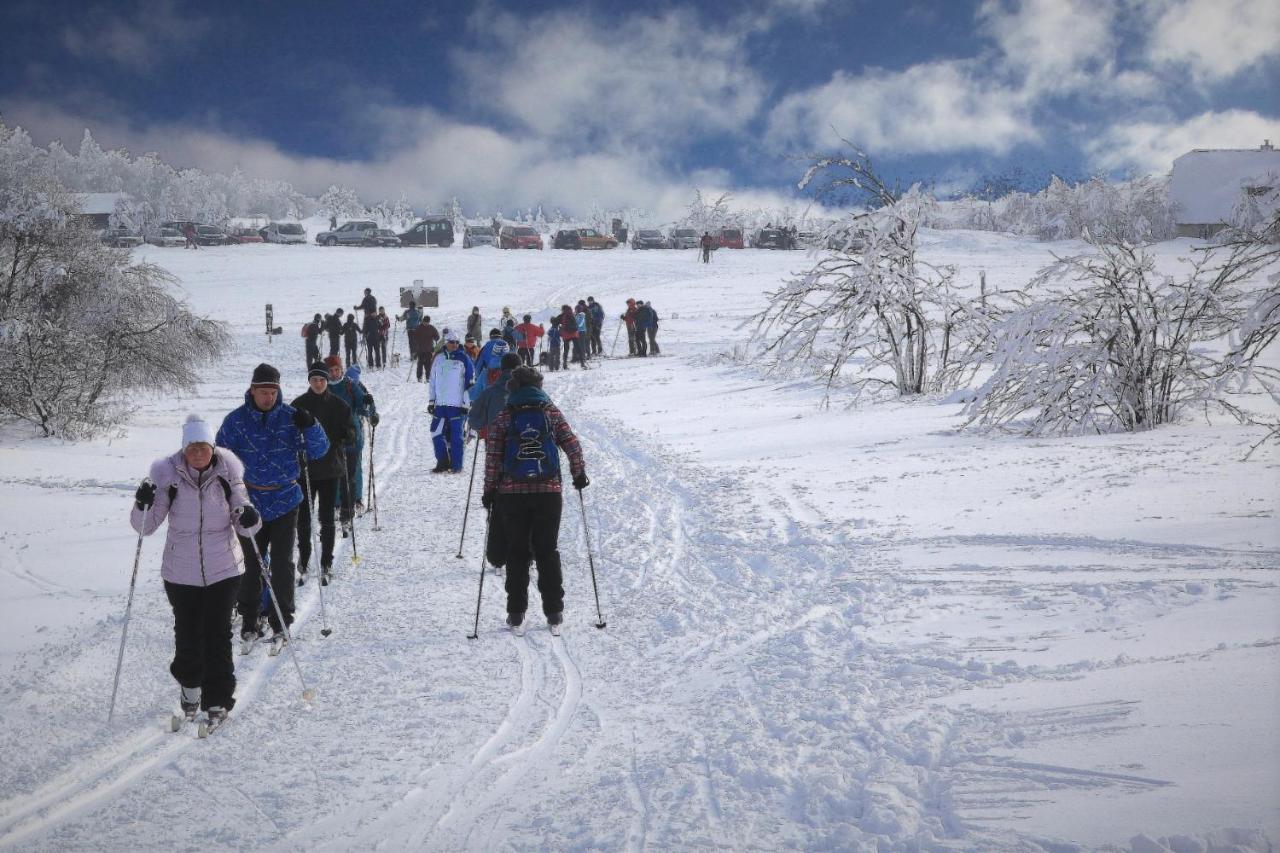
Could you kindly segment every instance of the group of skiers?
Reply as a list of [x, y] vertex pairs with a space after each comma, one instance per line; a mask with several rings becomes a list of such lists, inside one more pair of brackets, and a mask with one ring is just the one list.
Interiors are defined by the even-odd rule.
[[[392, 332], [392, 323], [384, 307], [378, 305], [369, 288], [365, 288], [363, 299], [347, 314], [341, 306], [331, 314], [316, 313], [311, 322], [302, 327], [301, 334], [305, 341], [306, 362], [309, 366], [320, 359], [320, 339], [322, 334], [328, 335], [328, 356], [337, 357], [341, 346], [347, 367], [360, 364], [359, 352], [362, 343], [365, 350], [365, 365], [371, 369], [382, 369], [389, 366], [387, 351]], [[361, 321], [356, 320], [356, 311], [362, 312]]]
[[[141, 540], [168, 521], [161, 571], [175, 622], [175, 651], [170, 671], [181, 687], [178, 721], [204, 713], [204, 726], [219, 726], [235, 703], [232, 608], [240, 613], [241, 654], [247, 654], [270, 627], [273, 655], [287, 643], [294, 614], [294, 589], [304, 583], [313, 558], [313, 515], [319, 527], [321, 585], [332, 580], [336, 527], [353, 536], [354, 516], [363, 509], [364, 422], [375, 432], [380, 420], [372, 393], [361, 381], [358, 363], [345, 366], [334, 348], [322, 361], [308, 336], [308, 391], [285, 403], [278, 368], [262, 363], [254, 370], [242, 404], [226, 415], [217, 431], [197, 415], [187, 416], [180, 450], [156, 461], [135, 493], [131, 521]], [[544, 617], [556, 634], [563, 619], [564, 595], [558, 544], [562, 486], [559, 452], [566, 453], [574, 489], [588, 486], [582, 450], [565, 417], [542, 389], [542, 375], [529, 363], [540, 333], [526, 327], [514, 348], [498, 328], [474, 355], [467, 353], [457, 332], [446, 328], [435, 343], [430, 320], [412, 304], [402, 317], [410, 331], [411, 350], [429, 375], [428, 410], [438, 473], [461, 471], [465, 444], [473, 435], [486, 442], [482, 502], [489, 518], [486, 552], [492, 565], [506, 568], [507, 625], [521, 634], [527, 607], [530, 560], [536, 560]], [[365, 320], [381, 314], [366, 289]], [[469, 336], [479, 329], [478, 307], [467, 321]]]

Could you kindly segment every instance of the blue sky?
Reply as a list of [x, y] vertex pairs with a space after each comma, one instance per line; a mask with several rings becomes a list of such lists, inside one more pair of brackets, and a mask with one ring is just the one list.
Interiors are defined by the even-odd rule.
[[926, 181], [944, 193], [1015, 172], [1031, 184], [1048, 177], [1160, 172], [1190, 147], [1255, 147], [1267, 136], [1280, 143], [1280, 4], [1270, 0], [843, 0], [747, 0], [697, 3], [446, 3], [350, 2], [181, 4], [164, 0], [99, 3], [10, 0], [0, 10], [5, 49], [0, 55], [0, 112], [43, 144], [56, 138], [75, 149], [86, 126], [104, 146], [156, 152], [175, 165], [279, 177], [314, 195], [333, 183], [355, 186], [368, 201], [406, 193], [418, 207], [435, 206], [454, 194], [470, 209], [542, 204], [573, 209], [633, 205], [664, 213], [686, 205], [695, 186], [709, 192], [731, 190], [743, 205], [792, 199], [802, 166], [790, 156], [836, 148], [841, 137], [860, 144], [892, 180]]

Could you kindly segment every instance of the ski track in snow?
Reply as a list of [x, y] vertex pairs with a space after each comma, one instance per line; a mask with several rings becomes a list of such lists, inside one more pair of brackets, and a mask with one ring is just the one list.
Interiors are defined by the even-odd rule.
[[[165, 670], [172, 644], [167, 604], [152, 572], [140, 577], [115, 729], [96, 724], [100, 699], [67, 693], [64, 684], [99, 687], [113, 669], [120, 618], [86, 627], [80, 643], [41, 648], [39, 680], [26, 671], [0, 691], [4, 720], [0, 848], [22, 850], [237, 848], [280, 850], [1052, 849], [1053, 842], [1016, 826], [1063, 791], [1092, 791], [1113, 799], [1165, 789], [1173, 784], [1137, 763], [1100, 768], [1027, 758], [1029, 747], [1115, 740], [1139, 726], [1140, 700], [1112, 700], [1001, 710], [949, 701], [980, 687], [1069, 684], [1085, 675], [1164, 662], [1196, 663], [1280, 641], [1277, 637], [1240, 636], [1206, 649], [1193, 642], [1110, 655], [1108, 642], [1138, 638], [1155, 621], [1251, 595], [1274, 597], [1277, 552], [1072, 536], [928, 534], [881, 529], [841, 516], [804, 485], [764, 490], [590, 409], [588, 402], [627, 391], [638, 369], [659, 382], [706, 359], [704, 352], [637, 364], [615, 359], [548, 376], [547, 387], [582, 439], [593, 484], [583, 493], [606, 630], [597, 630], [578, 494], [565, 494], [561, 539], [568, 607], [563, 637], [545, 631], [533, 589], [526, 637], [505, 632], [501, 573], [486, 573], [478, 640], [470, 641], [483, 527], [477, 483], [461, 561], [455, 557], [471, 459], [460, 476], [434, 475], [424, 387], [396, 370], [366, 375], [383, 415], [375, 449], [381, 533], [367, 514], [358, 520], [359, 565], [339, 539], [336, 582], [323, 591], [332, 638], [320, 638], [319, 586], [313, 577], [298, 593], [295, 651], [318, 700], [306, 704], [288, 655], [237, 657], [238, 703], [227, 726], [205, 742], [165, 732], [158, 704], [174, 690]], [[67, 588], [30, 572], [20, 555], [25, 544], [5, 534], [3, 569], [14, 579], [55, 598]], [[242, 373], [266, 354], [253, 337], [234, 365]], [[547, 292], [548, 307], [585, 291], [575, 280]], [[127, 491], [129, 485], [83, 480], [76, 488]], [[1033, 634], [1015, 618], [1029, 610], [1041, 617]]]

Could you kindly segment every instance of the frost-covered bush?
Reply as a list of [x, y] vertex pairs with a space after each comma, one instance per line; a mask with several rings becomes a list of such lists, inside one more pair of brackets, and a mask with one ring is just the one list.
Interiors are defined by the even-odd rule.
[[[772, 372], [817, 372], [828, 390], [845, 382], [857, 392], [873, 387], [888, 388], [900, 396], [942, 390], [956, 383], [969, 369], [970, 360], [961, 352], [971, 347], [974, 334], [986, 324], [983, 316], [953, 289], [954, 268], [926, 263], [917, 254], [917, 232], [935, 201], [916, 187], [899, 196], [874, 174], [867, 156], [856, 150], [853, 157], [816, 157], [800, 186], [805, 186], [820, 174], [827, 180], [823, 195], [849, 187], [870, 200], [870, 209], [858, 209], [830, 227], [822, 238], [834, 251], [821, 255], [813, 269], [768, 294], [768, 307], [754, 318], [763, 361]], [[854, 378], [844, 376], [845, 368], [853, 368]]]
[[1071, 185], [1055, 176], [1044, 190], [1034, 193], [1015, 191], [997, 198], [966, 197], [956, 204], [957, 210], [944, 220], [931, 220], [928, 224], [934, 227], [954, 227], [1005, 232], [1038, 237], [1044, 240], [1079, 239], [1087, 233], [1096, 237], [1139, 243], [1148, 243], [1171, 238], [1176, 232], [1173, 207], [1169, 198], [1167, 178], [1146, 177], [1116, 184], [1097, 178]]
[[[128, 265], [128, 253], [103, 246], [96, 234], [73, 215], [78, 206], [75, 197], [46, 174], [23, 174], [0, 158], [0, 349], [6, 356], [6, 378], [0, 385], [0, 420], [24, 421], [39, 427], [44, 434], [76, 439], [90, 436], [120, 425], [131, 408], [131, 396], [140, 392], [190, 389], [195, 385], [197, 365], [215, 356], [226, 343], [223, 325], [195, 316], [170, 293], [168, 273], [152, 265]], [[0, 125], [0, 152], [11, 139]]]
[[[1259, 276], [1280, 257], [1280, 251], [1251, 242], [1197, 252], [1190, 270], [1179, 277], [1160, 273], [1148, 252], [1121, 241], [1091, 240], [1093, 253], [1060, 259], [1040, 272], [1027, 288], [1035, 301], [1011, 313], [996, 327], [983, 357], [995, 369], [965, 409], [970, 423], [982, 428], [1016, 426], [1031, 434], [1136, 431], [1172, 422], [1188, 407], [1216, 406], [1248, 421], [1252, 418], [1227, 396], [1241, 389], [1250, 378], [1275, 380], [1274, 372], [1256, 364], [1257, 355], [1274, 339], [1280, 324], [1280, 313], [1258, 302]], [[1234, 337], [1238, 344], [1228, 353], [1221, 352]]]

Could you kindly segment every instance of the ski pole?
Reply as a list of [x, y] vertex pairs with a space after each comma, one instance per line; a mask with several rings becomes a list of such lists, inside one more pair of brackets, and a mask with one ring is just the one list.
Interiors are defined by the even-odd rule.
[[[312, 514], [312, 502], [307, 465], [304, 457], [302, 464], [306, 509], [309, 520], [309, 537], [312, 541], [313, 550], [311, 554], [320, 554], [318, 538], [318, 521]], [[326, 637], [331, 636], [332, 630], [328, 625], [325, 601], [323, 570], [322, 566], [321, 571], [321, 577], [318, 581], [322, 623], [321, 636]], [[310, 556], [309, 554], [308, 569], [310, 566]]]
[[478, 624], [480, 616], [481, 603], [487, 558], [487, 548], [492, 510], [486, 508], [486, 515], [485, 536], [481, 551], [481, 571], [480, 576], [474, 627], [472, 633], [468, 635], [468, 639], [478, 639]]
[[587, 548], [587, 554], [591, 570], [591, 574], [598, 615], [598, 621], [595, 626], [599, 629], [604, 629], [606, 625], [601, 612], [593, 558], [590, 544], [586, 512], [585, 511], [585, 502], [582, 494], [582, 490], [578, 489], [578, 493], [582, 515], [584, 538]]
[[378, 515], [376, 485], [374, 455], [374, 449], [376, 442], [376, 425], [371, 425], [370, 455], [369, 462], [369, 471], [371, 502], [374, 522], [371, 530], [376, 532], [381, 531], [378, 519]]
[[624, 321], [620, 318], [618, 326], [611, 346], [610, 357], [611, 358], [615, 357], [618, 338], [620, 334]]
[[480, 439], [477, 437], [475, 441], [475, 447], [473, 450], [473, 463], [471, 471], [466, 502], [464, 509], [464, 516], [458, 551], [456, 558], [463, 559], [463, 545], [468, 520], [470, 504], [479, 454], [479, 445]]
[[[118, 655], [109, 710], [108, 723], [112, 722], [122, 666], [124, 652], [140, 561], [140, 556], [144, 533], [149, 516], [151, 505], [143, 510], [142, 522], [138, 537], [127, 602], [121, 642]], [[146, 478], [143, 483], [152, 483], [151, 478]]]
[[[354, 493], [352, 492], [346, 451], [344, 446], [342, 453], [342, 466], [345, 489], [345, 502], [351, 505], [351, 516], [349, 520], [352, 543], [352, 553], [351, 560], [353, 565], [359, 565], [359, 559], [356, 535], [354, 513]], [[342, 506], [343, 501], [339, 501], [339, 520], [341, 524], [341, 516], [345, 510]]]
[[[286, 637], [286, 643], [289, 649], [291, 658], [303, 689], [302, 698], [308, 702], [313, 701], [316, 695], [316, 691], [308, 687], [297, 659], [290, 628], [284, 618], [276, 596], [273, 582], [268, 582], [267, 587], [269, 595], [279, 622]], [[264, 562], [254, 536], [244, 537], [250, 542], [256, 559], [261, 570], [274, 580], [270, 573], [270, 569]]]

